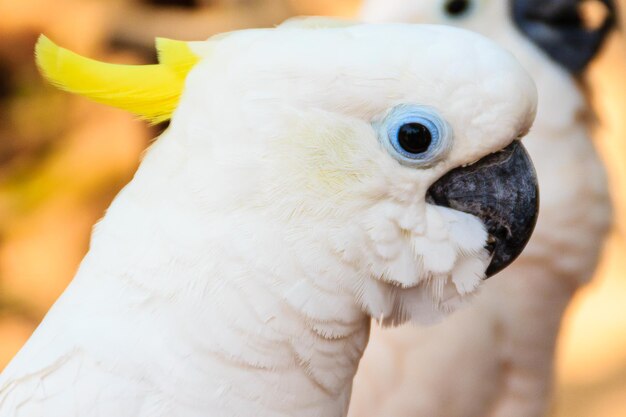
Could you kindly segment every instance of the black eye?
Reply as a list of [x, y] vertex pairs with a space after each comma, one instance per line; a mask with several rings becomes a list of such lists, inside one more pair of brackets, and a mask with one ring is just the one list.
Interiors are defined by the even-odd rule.
[[402, 149], [408, 153], [416, 155], [421, 154], [429, 150], [432, 140], [432, 135], [429, 129], [421, 123], [409, 123], [401, 126], [398, 131], [398, 143]]
[[448, 15], [458, 17], [464, 14], [469, 10], [470, 6], [470, 0], [448, 0], [445, 4], [445, 10]]
[[436, 109], [428, 106], [418, 105], [401, 104], [391, 109], [379, 126], [379, 136], [381, 143], [392, 157], [403, 165], [416, 168], [425, 168], [438, 162], [451, 148], [453, 141], [453, 133], [449, 125]]

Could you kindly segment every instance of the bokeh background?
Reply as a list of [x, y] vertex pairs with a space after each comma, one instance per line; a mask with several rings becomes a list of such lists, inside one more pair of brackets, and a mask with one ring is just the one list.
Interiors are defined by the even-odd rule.
[[[33, 64], [33, 47], [39, 33], [45, 33], [62, 45], [82, 54], [112, 62], [142, 63], [154, 60], [153, 40], [156, 35], [185, 40], [203, 39], [218, 32], [248, 27], [271, 26], [293, 15], [354, 15], [360, 0], [0, 0], [0, 370], [28, 338], [47, 310], [69, 282], [88, 247], [90, 230], [118, 191], [131, 178], [144, 150], [159, 131], [159, 127], [150, 127], [125, 113], [59, 92], [42, 81]], [[594, 280], [577, 295], [568, 311], [559, 341], [557, 368], [557, 387], [551, 417], [626, 417], [626, 32], [614, 32], [600, 57], [584, 77], [600, 121], [595, 133], [598, 149], [607, 163], [616, 213], [613, 230]], [[621, 11], [626, 11], [626, 0], [619, 0]]]

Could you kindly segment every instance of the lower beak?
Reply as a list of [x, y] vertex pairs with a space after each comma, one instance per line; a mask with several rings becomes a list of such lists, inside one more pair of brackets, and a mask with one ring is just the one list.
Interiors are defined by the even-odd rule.
[[536, 45], [554, 60], [574, 74], [581, 72], [597, 53], [608, 33], [615, 24], [616, 16], [615, 6], [612, 0], [600, 0], [606, 8], [606, 16], [603, 22], [596, 28], [588, 28], [580, 11], [581, 0], [512, 0], [512, 17], [519, 30]]
[[485, 224], [489, 237], [487, 247], [492, 253], [492, 260], [486, 271], [487, 278], [494, 275], [508, 266], [520, 255], [530, 238], [537, 220], [539, 202], [538, 185], [535, 171], [529, 156], [520, 141], [517, 140], [503, 150], [485, 157], [474, 164], [452, 170], [430, 187], [427, 193], [427, 201], [432, 204], [447, 207], [476, 216]]

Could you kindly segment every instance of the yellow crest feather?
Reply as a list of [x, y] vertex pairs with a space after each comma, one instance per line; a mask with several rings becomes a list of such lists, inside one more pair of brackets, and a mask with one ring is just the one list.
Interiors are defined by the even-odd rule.
[[42, 35], [38, 40], [35, 51], [37, 65], [44, 76], [54, 85], [64, 90], [87, 97], [97, 102], [126, 110], [152, 123], [157, 123], [170, 119], [179, 101], [187, 74], [200, 58], [193, 53], [186, 42], [163, 39], [157, 39], [157, 47], [159, 54], [159, 64], [151, 65], [125, 65], [104, 63], [84, 57], [56, 45], [49, 39]]

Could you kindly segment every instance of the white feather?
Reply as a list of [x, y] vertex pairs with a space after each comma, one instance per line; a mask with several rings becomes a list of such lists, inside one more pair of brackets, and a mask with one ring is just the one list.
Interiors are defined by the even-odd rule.
[[[30, 340], [0, 377], [0, 417], [58, 417], [343, 416], [347, 411], [352, 379], [368, 338], [370, 315], [387, 323], [439, 319], [472, 289], [488, 263], [482, 249], [486, 236], [478, 221], [464, 214], [428, 206], [424, 199], [427, 188], [446, 172], [502, 148], [528, 129], [536, 112], [534, 83], [508, 53], [481, 37], [453, 29], [399, 25], [359, 25], [330, 29], [290, 27], [236, 32], [191, 47], [207, 57], [192, 70], [170, 128], [148, 152], [132, 182], [117, 197], [93, 234], [90, 250], [74, 280]], [[421, 103], [438, 108], [455, 131], [454, 145], [447, 158], [429, 169], [411, 169], [398, 164], [379, 144], [373, 124], [399, 103]], [[468, 268], [476, 274], [465, 278], [457, 275]], [[481, 107], [464, 105], [480, 100], [487, 105]]]

